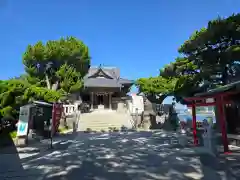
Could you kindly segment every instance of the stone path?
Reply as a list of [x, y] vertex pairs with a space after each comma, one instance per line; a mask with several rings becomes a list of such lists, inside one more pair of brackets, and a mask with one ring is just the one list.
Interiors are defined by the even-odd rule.
[[55, 140], [54, 150], [47, 150], [46, 146], [40, 146], [18, 149], [19, 154], [0, 154], [0, 180], [26, 180], [30, 179], [39, 180], [73, 180], [77, 179], [86, 180], [174, 180], [191, 180], [195, 179], [204, 180], [229, 180], [234, 179], [229, 174], [224, 163], [211, 156], [189, 148], [183, 148], [178, 145], [176, 139], [175, 134], [171, 133], [155, 132], [125, 132], [121, 133], [101, 134], [92, 134], [76, 133], [59, 138]]

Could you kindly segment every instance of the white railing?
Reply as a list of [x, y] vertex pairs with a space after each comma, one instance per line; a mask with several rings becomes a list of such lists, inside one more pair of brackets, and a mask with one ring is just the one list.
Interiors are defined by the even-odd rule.
[[73, 103], [75, 104], [64, 104], [63, 106], [65, 115], [68, 115], [66, 116], [70, 115], [74, 115], [74, 113], [78, 110], [78, 106], [82, 103], [80, 101], [76, 101], [76, 102]]
[[76, 109], [75, 110], [76, 106], [74, 105], [68, 104], [64, 104], [66, 105], [63, 105], [65, 115], [73, 115]]

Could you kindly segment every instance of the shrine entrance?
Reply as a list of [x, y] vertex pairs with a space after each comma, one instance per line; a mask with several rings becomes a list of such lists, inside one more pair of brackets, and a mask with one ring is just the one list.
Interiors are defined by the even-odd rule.
[[97, 95], [97, 97], [96, 102], [97, 100], [96, 104], [99, 105], [104, 105], [104, 95]]
[[91, 98], [92, 102], [92, 107], [93, 109], [97, 109], [101, 108], [102, 110], [102, 108], [107, 109], [111, 109], [112, 105], [111, 107], [112, 102], [111, 99], [112, 93], [110, 92], [95, 92], [93, 93], [92, 94], [92, 100]]
[[96, 93], [95, 96], [95, 100], [94, 104], [97, 105], [102, 105], [106, 108], [107, 107], [108, 109], [109, 105], [109, 97], [108, 93]]

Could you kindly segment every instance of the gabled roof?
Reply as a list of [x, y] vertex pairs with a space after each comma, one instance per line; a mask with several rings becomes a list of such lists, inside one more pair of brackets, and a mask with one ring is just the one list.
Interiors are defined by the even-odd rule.
[[114, 79], [98, 78], [88, 78], [90, 79], [86, 79], [84, 82], [84, 86], [87, 87], [119, 87], [119, 88], [123, 86], [119, 83], [120, 82]]
[[113, 75], [109, 73], [100, 67], [101, 68], [97, 68], [99, 69], [93, 74], [87, 77], [89, 78], [93, 78], [101, 75], [107, 78], [111, 79], [115, 79], [115, 77], [111, 76]]
[[114, 79], [118, 79], [120, 76], [120, 72], [118, 68], [114, 67], [107, 67], [100, 66], [96, 67], [91, 67], [88, 72], [86, 76], [83, 78], [88, 78], [95, 75], [97, 73], [101, 70], [102, 71], [107, 75], [110, 77], [112, 77]]
[[[84, 78], [84, 86], [87, 87], [122, 87], [124, 84], [129, 86], [129, 85], [131, 86], [135, 82], [127, 79], [120, 78], [120, 72], [118, 68], [112, 67], [102, 67], [101, 65], [98, 67], [92, 67], [90, 68], [88, 73]], [[104, 77], [102, 78], [97, 76], [102, 73]]]

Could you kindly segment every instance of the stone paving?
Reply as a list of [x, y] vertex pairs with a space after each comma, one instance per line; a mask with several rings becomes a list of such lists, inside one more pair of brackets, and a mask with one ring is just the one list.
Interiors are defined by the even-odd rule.
[[230, 180], [234, 179], [228, 170], [225, 162], [206, 154], [191, 148], [183, 148], [178, 144], [175, 133], [167, 133], [159, 131], [160, 132], [128, 132], [101, 134], [90, 134], [78, 133], [65, 135], [54, 140], [54, 150], [49, 150], [47, 144], [37, 145], [33, 147], [23, 148], [18, 148], [19, 153], [8, 153], [0, 154], [0, 180], [28, 180], [32, 179], [37, 180], [73, 180], [77, 179], [86, 180], [174, 180]]

